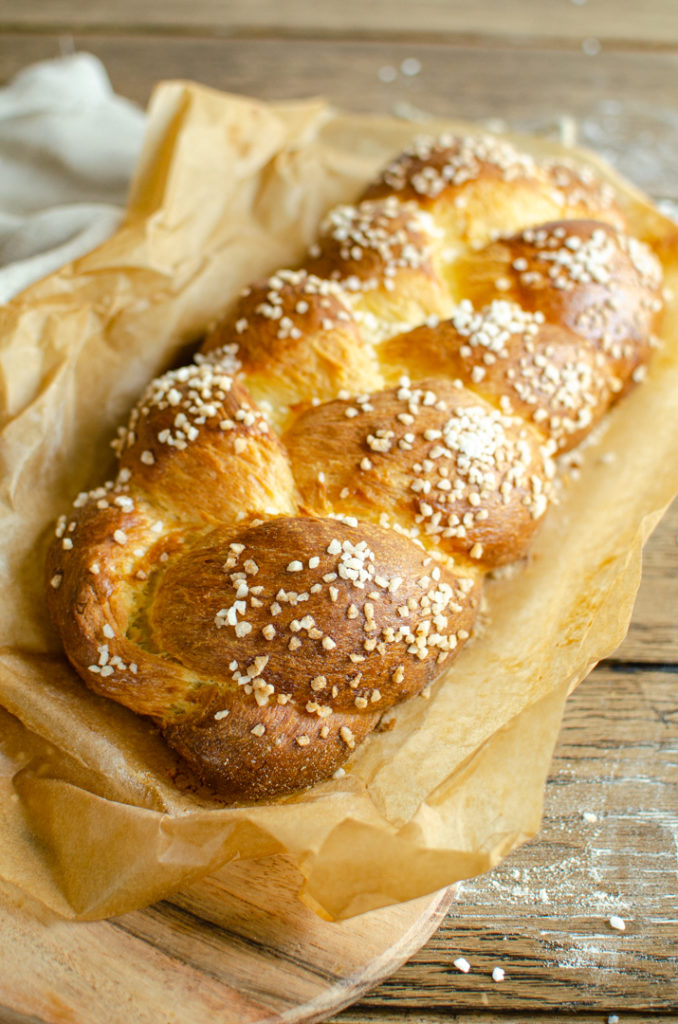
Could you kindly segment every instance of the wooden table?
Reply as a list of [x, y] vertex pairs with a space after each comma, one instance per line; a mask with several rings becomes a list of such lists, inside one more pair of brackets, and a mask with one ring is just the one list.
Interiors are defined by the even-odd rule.
[[[0, 81], [32, 61], [76, 49], [91, 51], [105, 62], [116, 91], [144, 104], [156, 79], [186, 76], [226, 90], [272, 99], [322, 93], [340, 107], [420, 118], [426, 114], [504, 120], [517, 127], [572, 131], [614, 157], [624, 172], [654, 195], [678, 201], [678, 106], [678, 5], [672, 0], [557, 0], [459, 3], [431, 0], [421, 3], [349, 0], [333, 5], [305, 0], [276, 4], [255, 0], [149, 0], [145, 1], [0, 0]], [[673, 507], [648, 544], [643, 582], [629, 636], [613, 658], [597, 668], [569, 702], [547, 789], [543, 832], [490, 875], [462, 885], [439, 932], [392, 977], [331, 1020], [345, 1024], [457, 1021], [475, 1024], [614, 1021], [678, 1020], [678, 506]], [[472, 969], [464, 974], [452, 963], [463, 955]], [[504, 968], [505, 981], [492, 981], [494, 967]], [[624, 932], [609, 924], [616, 916], [625, 922]]]

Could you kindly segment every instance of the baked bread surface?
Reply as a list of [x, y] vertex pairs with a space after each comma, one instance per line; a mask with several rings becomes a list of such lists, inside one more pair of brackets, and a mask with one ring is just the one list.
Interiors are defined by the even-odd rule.
[[115, 479], [77, 497], [72, 510], [60, 518], [46, 565], [48, 604], [69, 660], [89, 688], [151, 718], [199, 780], [229, 802], [265, 799], [314, 784], [335, 774], [392, 707], [427, 690], [472, 636], [487, 572], [525, 558], [553, 495], [554, 457], [579, 445], [615, 402], [643, 378], [661, 311], [661, 265], [648, 245], [627, 235], [624, 216], [610, 188], [585, 169], [551, 161], [540, 164], [502, 140], [481, 137], [418, 139], [368, 187], [360, 203], [330, 210], [302, 267], [282, 270], [245, 290], [208, 334], [194, 362], [152, 380], [115, 442], [120, 466]]

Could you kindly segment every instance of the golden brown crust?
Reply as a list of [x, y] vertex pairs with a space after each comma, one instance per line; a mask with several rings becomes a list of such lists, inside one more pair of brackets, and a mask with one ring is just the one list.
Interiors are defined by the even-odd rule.
[[623, 234], [624, 220], [608, 188], [577, 167], [537, 162], [496, 139], [422, 139], [384, 171], [356, 207], [339, 207], [328, 215], [303, 270], [281, 271], [245, 292], [208, 337], [194, 363], [152, 381], [116, 442], [121, 467], [115, 480], [77, 498], [72, 513], [60, 519], [47, 562], [48, 604], [70, 662], [91, 689], [151, 718], [200, 779], [228, 800], [264, 799], [330, 778], [378, 723], [385, 710], [426, 689], [470, 638], [487, 570], [525, 556], [551, 496], [552, 454], [578, 445], [615, 399], [643, 376], [660, 307], [661, 270], [649, 247]]
[[498, 297], [509, 299], [530, 312], [540, 311], [547, 322], [563, 326], [595, 344], [607, 357], [617, 393], [629, 389], [638, 371], [649, 360], [651, 341], [661, 307], [661, 266], [651, 250], [641, 242], [597, 221], [574, 220], [553, 222], [526, 229], [514, 236], [494, 242], [460, 263], [456, 269], [458, 285], [474, 305], [483, 306]]
[[[171, 371], [153, 381], [134, 410], [128, 427], [117, 440], [121, 468], [132, 474], [135, 485], [160, 512], [175, 518], [204, 520], [208, 522], [235, 522], [264, 510], [271, 514], [291, 511], [295, 507], [294, 482], [289, 471], [287, 456], [277, 437], [245, 388], [217, 363], [207, 360], [199, 364]], [[195, 492], [195, 478], [204, 482], [198, 503]]]
[[340, 521], [300, 517], [270, 519], [235, 536], [216, 530], [172, 563], [158, 586], [150, 618], [152, 643], [217, 686], [209, 707], [174, 723], [165, 716], [162, 731], [187, 759], [201, 765], [203, 777], [229, 795], [269, 795], [308, 785], [332, 773], [377, 722], [383, 711], [426, 687], [469, 636], [479, 601], [480, 583], [456, 576], [402, 536], [364, 523], [352, 527]]
[[193, 702], [195, 678], [179, 665], [170, 663], [135, 641], [133, 623], [138, 609], [143, 606], [154, 568], [183, 542], [183, 534], [155, 517], [131, 498], [123, 483], [91, 492], [70, 517], [62, 517], [57, 527], [57, 537], [49, 552], [47, 565], [49, 610], [71, 662], [91, 690], [127, 705], [142, 714], [161, 716], [170, 705], [178, 707]]
[[505, 413], [519, 416], [530, 422], [546, 441], [552, 442], [554, 451], [565, 452], [578, 445], [605, 413], [611, 401], [612, 375], [606, 358], [595, 345], [562, 326], [546, 323], [542, 313], [529, 313], [516, 304], [503, 300], [496, 300], [477, 312], [468, 301], [461, 303], [454, 317], [435, 326], [424, 325], [392, 339], [381, 347], [379, 354], [387, 378], [405, 369], [413, 377], [441, 375], [457, 380]]
[[[523, 557], [547, 505], [549, 468], [535, 433], [519, 418], [505, 415], [456, 382], [437, 377], [411, 383], [406, 379], [398, 387], [351, 400], [326, 403], [300, 417], [285, 439], [301, 494], [311, 507], [338, 510], [365, 520], [394, 523], [418, 540], [426, 539], [448, 554], [460, 556], [488, 569]], [[321, 480], [316, 467], [323, 463]]]
[[235, 801], [261, 799], [307, 787], [330, 777], [374, 728], [381, 713], [361, 714], [336, 713], [326, 720], [300, 712], [292, 705], [272, 704], [262, 709], [250, 704], [232, 703], [227, 699], [213, 702], [201, 718], [162, 727], [163, 735], [205, 783], [226, 799]]
[[626, 229], [626, 220], [622, 210], [616, 201], [613, 189], [609, 185], [598, 178], [590, 168], [576, 165], [564, 158], [546, 160], [541, 163], [541, 167], [562, 198], [562, 209], [559, 216], [570, 219], [591, 218], [604, 222], [622, 231]]
[[353, 525], [338, 520], [309, 517], [277, 517], [238, 533], [216, 529], [179, 554], [162, 574], [149, 615], [151, 643], [194, 672], [230, 689], [243, 688], [243, 696], [263, 707], [282, 699], [308, 709], [309, 702], [322, 704], [329, 712], [383, 709], [421, 690], [459, 644], [458, 629], [468, 632], [477, 602], [475, 581], [462, 580], [405, 537], [366, 522]]
[[482, 589], [479, 580], [458, 577], [404, 537], [372, 525], [303, 517], [276, 517], [238, 532], [225, 528], [164, 533], [119, 485], [88, 496], [74, 516], [59, 525], [61, 544], [52, 545], [48, 565], [51, 611], [72, 663], [93, 691], [154, 717], [164, 734], [204, 780], [230, 799], [255, 798], [307, 786], [337, 769], [388, 708], [424, 689], [469, 638]]
[[589, 171], [553, 160], [541, 165], [526, 153], [521, 153], [510, 143], [489, 135], [474, 136], [420, 137], [413, 146], [398, 156], [365, 191], [363, 198], [373, 200], [395, 195], [403, 202], [416, 203], [431, 214], [443, 235], [449, 258], [455, 258], [464, 246], [479, 246], [500, 235], [509, 234], [526, 226], [565, 217], [590, 216], [624, 227], [623, 216], [610, 190]]
[[341, 206], [330, 212], [320, 229], [318, 242], [311, 248], [307, 264], [314, 273], [340, 285], [349, 299], [365, 336], [375, 343], [432, 315], [441, 316], [449, 314], [451, 307], [450, 295], [440, 271], [440, 235], [432, 219], [414, 204], [401, 204], [394, 196], [380, 201], [366, 201], [356, 206]]
[[380, 378], [372, 347], [365, 342], [343, 293], [333, 282], [304, 271], [281, 271], [267, 280], [248, 289], [241, 295], [234, 309], [211, 331], [202, 348], [204, 354], [230, 353], [237, 361], [239, 374], [260, 406], [265, 407], [277, 425], [284, 425], [291, 413], [296, 413], [318, 400], [328, 400], [344, 389], [355, 391], [379, 384]]

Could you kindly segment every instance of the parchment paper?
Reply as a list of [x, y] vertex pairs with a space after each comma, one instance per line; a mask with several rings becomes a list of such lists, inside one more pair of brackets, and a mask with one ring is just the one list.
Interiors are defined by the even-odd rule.
[[[544, 785], [567, 694], [625, 635], [640, 577], [642, 544], [678, 488], [678, 324], [676, 303], [671, 301], [649, 380], [614, 410], [549, 515], [526, 567], [488, 584], [488, 623], [426, 700], [417, 697], [396, 711], [392, 730], [372, 735], [349, 762], [345, 777], [264, 806], [229, 808], [175, 786], [176, 762], [149, 722], [89, 692], [68, 667], [45, 613], [42, 560], [56, 519], [79, 491], [100, 484], [112, 471], [109, 441], [150, 378], [174, 362], [247, 282], [301, 258], [327, 208], [356, 197], [367, 180], [417, 132], [405, 122], [338, 115], [319, 100], [273, 107], [180, 82], [159, 86], [151, 103], [148, 135], [121, 230], [102, 247], [27, 290], [0, 311], [1, 464], [0, 569], [4, 593], [0, 614], [0, 876], [67, 917], [96, 918], [142, 906], [228, 861], [287, 851], [307, 878], [302, 897], [321, 914], [340, 918], [415, 897], [490, 868], [539, 828]], [[678, 285], [678, 229], [605, 169], [627, 208], [636, 234], [652, 242], [664, 262], [668, 287]], [[553, 144], [519, 141], [538, 154], [555, 151]], [[469, 130], [469, 126], [432, 124], [426, 130]]]

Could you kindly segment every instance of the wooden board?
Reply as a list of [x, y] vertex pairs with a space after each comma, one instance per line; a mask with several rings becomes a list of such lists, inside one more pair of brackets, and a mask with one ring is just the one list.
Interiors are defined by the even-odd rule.
[[[16, 905], [16, 894], [0, 894], [0, 1024], [88, 1024], [95, 1007], [97, 1024], [148, 1024], [149, 993], [155, 993], [163, 1024], [179, 1022], [227, 1024], [271, 996], [273, 982], [282, 986], [265, 1010], [265, 1020], [295, 1020], [300, 1012], [321, 1019], [354, 1000], [332, 1020], [339, 1024], [600, 1024], [616, 1013], [621, 1024], [678, 1024], [678, 824], [678, 544], [678, 504], [650, 540], [633, 624], [624, 645], [577, 690], [569, 704], [546, 795], [546, 814], [541, 834], [486, 877], [464, 884], [441, 928], [414, 954], [445, 905], [427, 901], [404, 908], [396, 926], [387, 910], [337, 929], [314, 920], [303, 922], [287, 907], [293, 880], [280, 906], [265, 897], [271, 863], [260, 880], [245, 867], [235, 901], [227, 879], [210, 880], [177, 898], [107, 925], [68, 926]], [[220, 88], [272, 99], [321, 94], [349, 109], [417, 117], [427, 114], [488, 118], [556, 130], [563, 115], [576, 119], [588, 144], [612, 146], [628, 176], [657, 196], [677, 197], [675, 87], [678, 80], [678, 7], [673, 0], [538, 0], [402, 3], [392, 0], [273, 4], [267, 0], [149, 0], [144, 4], [98, 0], [0, 0], [0, 81], [32, 61], [82, 48], [103, 58], [117, 92], [145, 104], [157, 78], [193, 77]], [[623, 934], [610, 929], [607, 915], [618, 909], [628, 924]], [[420, 62], [416, 75], [401, 70], [408, 57]], [[472, 967], [466, 975], [453, 966], [461, 955]], [[491, 981], [496, 964], [507, 971], [503, 983]], [[389, 82], [380, 77], [384, 67], [396, 75]]]
[[9, 888], [0, 890], [0, 1021], [4, 1024], [212, 1024], [258, 1024], [284, 1020], [288, 1024], [324, 1020], [329, 1014], [349, 1004], [388, 975], [421, 946], [440, 923], [453, 897], [450, 890], [338, 924], [322, 921], [296, 899], [300, 877], [283, 856], [232, 866], [171, 899], [109, 921], [80, 923], [63, 921]]
[[[569, 699], [546, 790], [544, 821], [539, 836], [512, 854], [493, 872], [461, 885], [443, 926], [413, 958], [373, 992], [336, 1018], [336, 1024], [403, 1024], [415, 1013], [417, 1024], [453, 1021], [465, 1024], [602, 1024], [615, 1013], [623, 1024], [646, 1024], [656, 1019], [668, 1024], [678, 1021], [678, 658], [678, 506], [675, 502], [645, 548], [644, 573], [629, 634], [611, 660], [599, 666]], [[472, 965], [468, 975], [455, 970], [453, 961], [462, 955]], [[618, 933], [608, 924], [610, 915], [622, 916], [627, 930]], [[505, 981], [495, 984], [490, 976], [495, 965], [505, 969]]]
[[[489, 875], [462, 883], [445, 923], [427, 945], [403, 968], [360, 1004], [360, 1010], [400, 1012], [417, 1008], [467, 1010], [483, 1004], [495, 1012], [515, 1010], [583, 1012], [594, 1005], [625, 1016], [627, 1012], [658, 1012], [678, 1008], [678, 671], [674, 667], [650, 671], [604, 666], [595, 671], [569, 700], [548, 783], [544, 821], [539, 837], [513, 854]], [[454, 970], [452, 960], [463, 955], [472, 967], [467, 975]], [[507, 977], [500, 985], [491, 981], [493, 967], [503, 967]], [[614, 915], [623, 919], [626, 930], [618, 932], [608, 923]]]
[[[448, 892], [337, 925], [321, 921], [296, 902], [297, 875], [281, 857], [250, 865], [237, 865], [173, 898], [107, 923], [64, 923], [6, 890], [0, 910], [0, 1021], [4, 1024], [166, 1024], [201, 1024], [227, 1012], [229, 1022], [320, 1020], [358, 1000], [334, 1020], [348, 1024], [400, 1024], [413, 1012], [421, 1024], [451, 1019], [484, 1024], [545, 1020], [539, 1010], [577, 1009], [577, 1024], [602, 1018], [582, 1016], [591, 1005], [623, 1010], [624, 1022], [648, 1020], [646, 1014], [678, 1005], [678, 670], [671, 662], [678, 604], [678, 504], [674, 505], [646, 547], [645, 574], [630, 634], [613, 661], [597, 669], [570, 698], [547, 789], [542, 833], [488, 875]], [[653, 623], [666, 624], [665, 646], [652, 647]], [[612, 913], [626, 920], [624, 934], [608, 926]], [[453, 961], [462, 955], [472, 965], [468, 975], [456, 970]], [[666, 663], [644, 666], [641, 661], [656, 650]], [[496, 965], [507, 972], [502, 984], [491, 981]], [[489, 1010], [481, 1018], [473, 1012], [480, 1004]]]
[[[335, 925], [318, 919], [295, 900], [299, 877], [282, 856], [235, 866], [157, 905], [110, 921], [81, 924], [66, 923], [5, 890], [0, 911], [0, 1020], [5, 1024], [201, 1024], [223, 1019], [231, 1024], [325, 1020], [332, 1011], [361, 1000], [335, 1020], [382, 1024], [426, 1006], [430, 1020], [482, 1006], [497, 1012], [570, 1009], [580, 1012], [601, 1005], [630, 1013], [665, 1011], [678, 1006], [678, 720], [677, 708], [678, 672], [673, 666], [648, 671], [619, 664], [599, 668], [570, 698], [547, 789], [545, 816], [541, 834], [486, 876], [434, 896]], [[457, 957], [467, 958], [471, 969], [465, 974], [454, 967]], [[613, 914], [625, 920], [624, 933], [609, 926]], [[491, 980], [494, 967], [504, 968], [506, 979], [499, 984]]]
[[614, 661], [619, 664], [625, 663], [670, 666], [678, 662], [678, 499], [667, 512], [645, 547], [643, 558], [643, 575], [634, 610], [633, 618], [626, 638], [614, 655]]
[[175, 0], [148, 0], [142, 5], [133, 0], [86, 0], [22, 0], [0, 0], [1, 27], [49, 25], [62, 31], [81, 27], [116, 28], [123, 23], [168, 32], [237, 34], [256, 31], [282, 37], [298, 33], [323, 37], [340, 35], [363, 36], [370, 35], [444, 38], [459, 34], [525, 41], [533, 38], [567, 40], [576, 46], [589, 37], [665, 45], [678, 39], [678, 8], [673, 0], [647, 0], [642, 5], [633, 0], [541, 0], [529, 3], [505, 3], [498, 0], [422, 0], [415, 3], [390, 0], [341, 0], [288, 0], [282, 5], [274, 0]]

